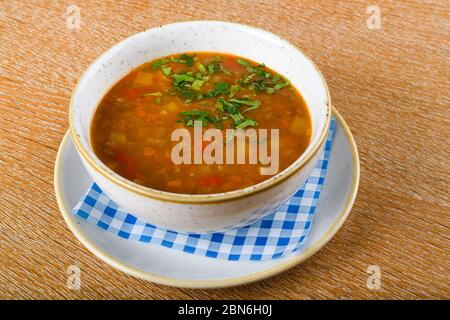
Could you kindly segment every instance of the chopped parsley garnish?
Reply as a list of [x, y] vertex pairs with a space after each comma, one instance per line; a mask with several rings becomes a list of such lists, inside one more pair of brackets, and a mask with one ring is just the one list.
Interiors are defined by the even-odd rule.
[[205, 82], [206, 81], [202, 80], [197, 79], [195, 80], [194, 81], [191, 86], [193, 90], [198, 91], [199, 91], [201, 87]]
[[219, 98], [217, 101], [216, 107], [220, 113], [225, 113], [227, 117], [231, 118], [232, 121], [235, 128], [244, 128], [248, 126], [254, 126], [257, 124], [256, 121], [244, 117], [240, 109], [244, 105], [250, 106], [244, 112], [256, 109], [261, 105], [260, 101], [256, 100], [250, 100], [247, 98], [238, 99], [232, 98], [228, 100], [222, 99], [224, 98]]
[[172, 57], [171, 62], [182, 63], [180, 64], [185, 64], [189, 67], [192, 67], [194, 64], [194, 59], [195, 55], [182, 54], [179, 58], [173, 58]]
[[164, 58], [162, 59], [160, 59], [156, 61], [152, 64], [152, 69], [157, 69], [163, 65], [169, 62], [171, 60]]
[[215, 97], [221, 94], [226, 95], [228, 94], [230, 90], [230, 86], [229, 83], [225, 82], [217, 82], [215, 83], [215, 87], [213, 90], [209, 91], [205, 94], [205, 97], [210, 98]]
[[[160, 69], [165, 76], [171, 78], [174, 90], [165, 93], [169, 96], [178, 94], [187, 102], [197, 101], [202, 105], [208, 105], [207, 99], [216, 98], [216, 116], [206, 111], [198, 110], [190, 110], [179, 113], [179, 118], [177, 122], [182, 123], [189, 127], [194, 125], [194, 121], [200, 121], [203, 126], [214, 125], [221, 128], [221, 121], [232, 121], [234, 129], [241, 129], [257, 125], [256, 121], [245, 116], [248, 112], [259, 109], [262, 105], [259, 100], [248, 98], [249, 90], [255, 91], [250, 96], [255, 96], [259, 93], [273, 94], [280, 89], [290, 86], [290, 82], [279, 74], [273, 75], [266, 69], [264, 64], [255, 64], [239, 58], [235, 62], [245, 67], [246, 72], [234, 85], [224, 81], [215, 82], [213, 89], [206, 90], [202, 89], [208, 86], [208, 82], [212, 75], [220, 72], [231, 77], [231, 72], [223, 67], [220, 57], [209, 63], [198, 63], [195, 70], [191, 69], [176, 73], [172, 73], [172, 68], [165, 64], [172, 62], [184, 64], [188, 67], [193, 67], [196, 59], [195, 55], [181, 54], [180, 56], [160, 59], [152, 63], [152, 69]], [[141, 96], [155, 96], [155, 102], [160, 104], [162, 93], [145, 93]], [[244, 95], [238, 95], [244, 91]]]
[[156, 61], [152, 64], [152, 69], [156, 70], [157, 69], [166, 64], [170, 62], [185, 64], [189, 67], [192, 67], [194, 63], [194, 59], [195, 55], [182, 54], [179, 58], [170, 58], [172, 59], [163, 58]]
[[201, 126], [206, 126], [210, 124], [212, 124], [219, 128], [220, 126], [220, 120], [213, 116], [208, 112], [200, 110], [187, 110], [189, 111], [184, 111], [179, 113], [179, 120], [177, 120], [177, 123], [184, 123], [188, 127], [193, 127], [195, 121], [201, 122]]
[[270, 76], [270, 72], [268, 72], [263, 69], [265, 66], [264, 64], [260, 64], [256, 66], [253, 66], [248, 62], [242, 59], [239, 59], [239, 58], [235, 61], [238, 63], [246, 67], [246, 68], [249, 73], [253, 73], [257, 75], [265, 78], [269, 78]]
[[[260, 64], [256, 66], [251, 65], [250, 63], [242, 59], [237, 59], [236, 62], [246, 67], [246, 70], [250, 73], [245, 78], [240, 81], [241, 85], [257, 92], [265, 92], [269, 94], [273, 94], [274, 92], [290, 85], [290, 82], [279, 75], [274, 76], [270, 79], [271, 75], [270, 72], [264, 70], [265, 64]], [[283, 79], [284, 79], [284, 82], [278, 82]]]
[[229, 96], [232, 97], [238, 93], [240, 89], [239, 85], [235, 84], [234, 86], [233, 84], [230, 88], [230, 92]]
[[282, 79], [283, 78], [279, 75], [275, 75], [272, 79], [272, 82], [275, 83]]
[[196, 96], [196, 95], [192, 88], [192, 83], [196, 81], [196, 80], [197, 79], [192, 76], [192, 72], [186, 72], [184, 73], [172, 74], [174, 88], [178, 91], [183, 98], [188, 102], [192, 101]]
[[249, 126], [256, 126], [257, 124], [258, 123], [254, 120], [250, 119], [245, 119], [235, 126], [236, 129], [243, 129]]
[[221, 69], [221, 63], [219, 62], [213, 62], [208, 64], [207, 65], [207, 69], [209, 74], [213, 74], [219, 72]]
[[198, 68], [201, 73], [206, 73], [207, 71], [206, 67], [202, 64], [200, 64], [199, 63]]
[[261, 102], [258, 100], [250, 100], [247, 98], [238, 99], [234, 98], [232, 98], [228, 100], [228, 102], [235, 103], [242, 105], [247, 105], [253, 108], [257, 108], [260, 106]]
[[152, 93], [145, 93], [141, 95], [144, 96], [155, 96], [159, 97], [163, 95], [162, 94], [161, 92], [154, 92]]
[[169, 76], [171, 72], [171, 67], [163, 66], [161, 67], [161, 71], [165, 76]]

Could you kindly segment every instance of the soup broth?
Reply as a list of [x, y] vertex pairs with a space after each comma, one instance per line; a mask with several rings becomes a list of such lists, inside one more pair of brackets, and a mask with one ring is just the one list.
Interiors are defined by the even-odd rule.
[[[95, 153], [102, 162], [116, 173], [138, 184], [163, 191], [187, 194], [210, 194], [240, 189], [262, 182], [274, 175], [261, 175], [261, 167], [268, 167], [260, 162], [253, 163], [175, 164], [171, 152], [179, 141], [172, 141], [171, 136], [175, 129], [186, 129], [194, 136], [195, 125], [200, 125], [203, 130], [214, 128], [224, 133], [229, 129], [268, 129], [279, 129], [279, 164], [277, 173], [287, 168], [305, 151], [311, 139], [311, 121], [307, 106], [299, 92], [281, 75], [261, 64], [236, 56], [221, 53], [199, 52], [179, 54], [158, 59], [142, 65], [132, 71], [111, 88], [104, 97], [96, 110], [91, 127], [91, 142]], [[248, 155], [250, 140], [244, 150], [237, 143], [233, 146], [235, 153], [244, 152]], [[265, 142], [269, 147], [273, 142], [269, 133]], [[201, 147], [202, 151], [208, 146], [209, 142], [203, 141]], [[223, 142], [225, 149], [231, 140], [225, 138]]]

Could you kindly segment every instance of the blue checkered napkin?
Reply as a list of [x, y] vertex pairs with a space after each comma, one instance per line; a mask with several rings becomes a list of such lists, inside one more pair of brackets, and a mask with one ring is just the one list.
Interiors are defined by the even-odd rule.
[[325, 147], [311, 175], [303, 186], [285, 203], [278, 209], [250, 225], [221, 233], [201, 234], [186, 234], [162, 229], [138, 219], [131, 213], [124, 211], [105, 195], [95, 183], [89, 189], [83, 196], [71, 213], [106, 231], [125, 239], [162, 246], [197, 255], [228, 260], [243, 261], [247, 260], [256, 261], [273, 259], [295, 251], [301, 248], [309, 232], [318, 199], [323, 185], [330, 152], [335, 120], [332, 119], [330, 130]]

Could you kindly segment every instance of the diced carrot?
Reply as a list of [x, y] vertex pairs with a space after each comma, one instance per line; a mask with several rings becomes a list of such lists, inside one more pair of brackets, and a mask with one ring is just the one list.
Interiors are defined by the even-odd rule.
[[126, 152], [119, 152], [115, 154], [115, 160], [120, 164], [120, 168], [119, 173], [130, 179], [134, 179], [136, 177], [137, 173], [137, 163], [135, 158], [130, 154]]
[[222, 184], [223, 184], [224, 180], [218, 175], [217, 174], [213, 174], [199, 180], [199, 184], [206, 187], [214, 186], [218, 186]]
[[126, 88], [121, 92], [121, 96], [125, 97], [128, 100], [133, 100], [139, 97], [140, 94], [140, 90], [135, 88]]
[[136, 108], [136, 115], [141, 118], [146, 118], [147, 114], [147, 112], [145, 106], [141, 105], [137, 107]]
[[227, 59], [223, 59], [222, 63], [222, 67], [230, 71], [231, 72], [238, 72], [244, 68], [236, 62], [235, 59], [229, 58], [225, 58]]
[[296, 133], [294, 134], [299, 134], [303, 133], [308, 126], [307, 124], [307, 120], [304, 118], [296, 115], [290, 127], [291, 132]]

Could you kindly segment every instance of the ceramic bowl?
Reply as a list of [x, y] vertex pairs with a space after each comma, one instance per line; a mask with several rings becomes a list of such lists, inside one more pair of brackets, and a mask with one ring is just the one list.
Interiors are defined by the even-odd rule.
[[[243, 25], [216, 21], [191, 21], [164, 25], [134, 35], [113, 46], [90, 65], [79, 81], [72, 95], [69, 114], [70, 131], [76, 148], [85, 167], [93, 179], [108, 196], [124, 209], [132, 213], [139, 218], [160, 227], [180, 232], [206, 233], [225, 230], [246, 225], [271, 212], [282, 204], [304, 183], [311, 172], [324, 145], [331, 120], [331, 102], [327, 86], [323, 77], [314, 63], [293, 45], [269, 32]], [[269, 179], [258, 184], [243, 189], [222, 193], [202, 195], [179, 194], [161, 191], [145, 187], [132, 182], [116, 174], [103, 164], [93, 152], [90, 137], [90, 128], [95, 110], [102, 98], [113, 85], [137, 66], [154, 59], [177, 53], [202, 51], [227, 53], [242, 56], [254, 61], [263, 62], [272, 69], [288, 78], [302, 95], [310, 111], [312, 122], [312, 139], [306, 151], [290, 166], [283, 171]]]

